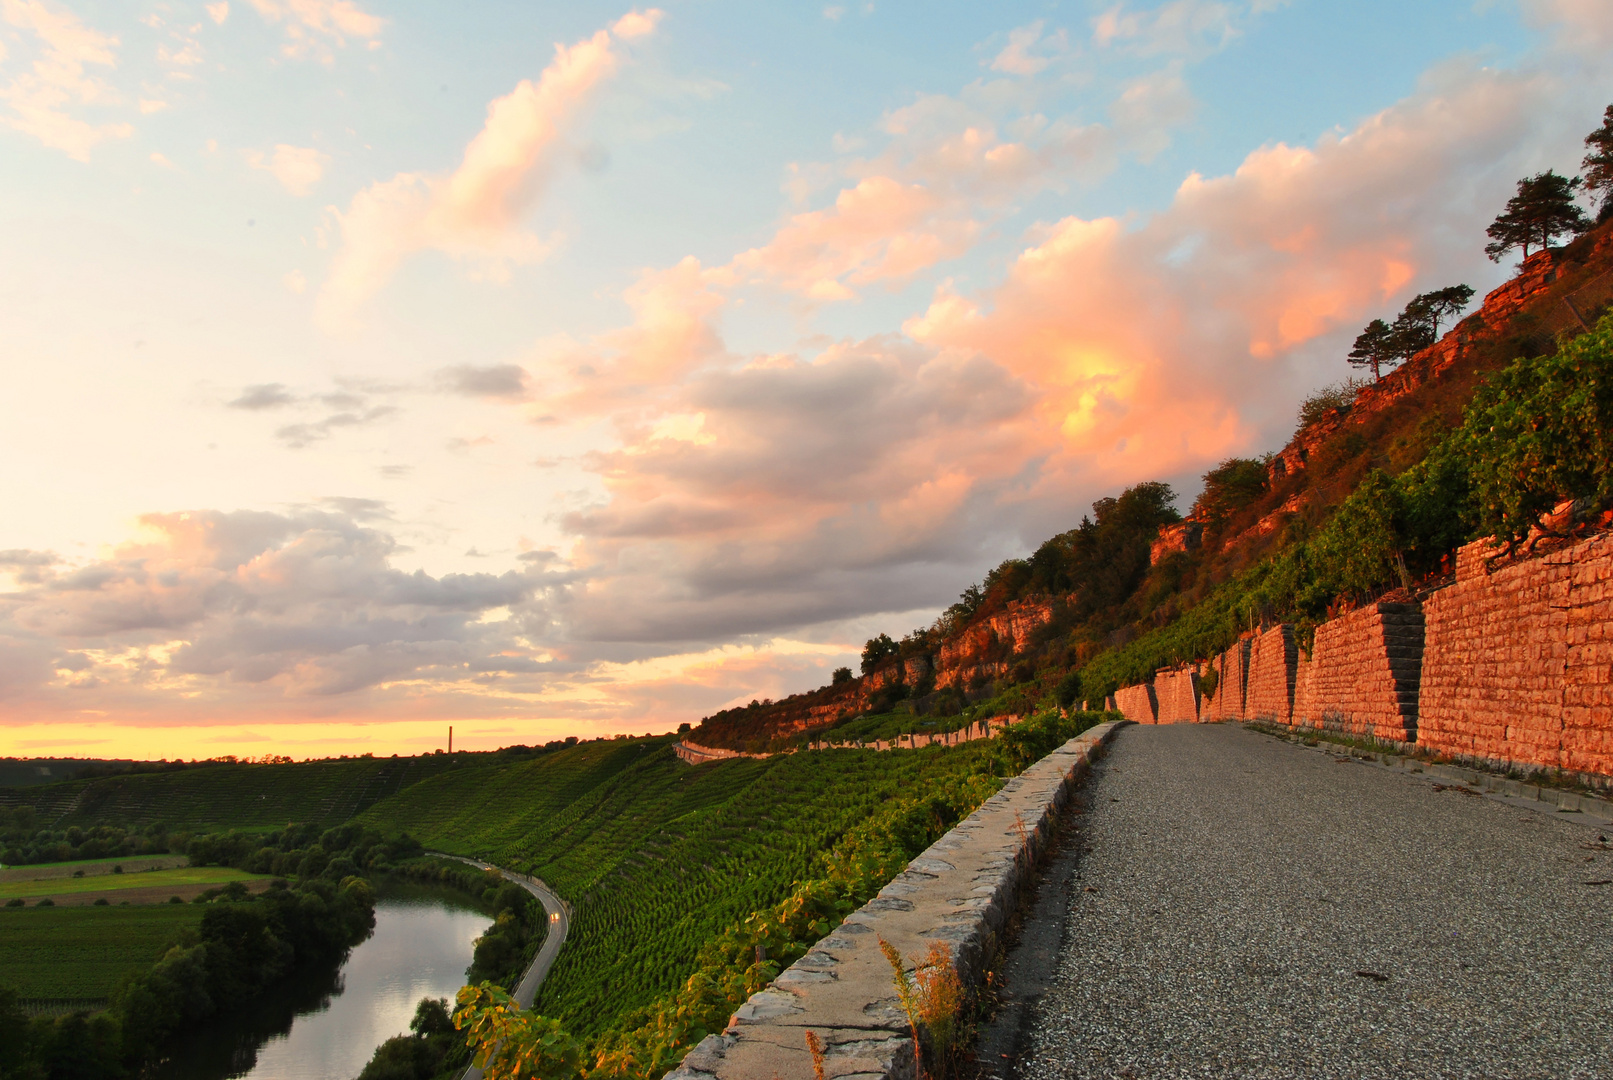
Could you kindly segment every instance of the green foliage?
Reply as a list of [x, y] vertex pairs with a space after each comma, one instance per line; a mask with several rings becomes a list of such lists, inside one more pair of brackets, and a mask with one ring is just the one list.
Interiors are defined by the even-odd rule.
[[[732, 924], [701, 947], [693, 970], [676, 989], [628, 1017], [594, 1043], [591, 1080], [659, 1077], [707, 1034], [721, 1029], [736, 1007], [763, 987], [904, 868], [910, 860], [997, 790], [998, 781], [987, 773], [991, 761], [982, 748], [971, 746], [947, 751], [932, 750], [911, 754], [823, 754], [798, 756], [840, 760], [878, 758], [896, 765], [904, 757], [933, 767], [923, 789], [884, 799], [863, 813], [815, 863], [816, 876], [795, 883], [783, 899]], [[534, 1028], [534, 1037], [557, 1038], [564, 1028], [543, 1025]]]
[[0, 985], [8, 986], [24, 998], [85, 1002], [87, 1007], [108, 1001], [121, 982], [147, 968], [183, 930], [198, 925], [204, 911], [193, 905], [163, 905], [111, 907], [105, 910], [82, 906], [30, 907], [0, 911]]
[[1081, 700], [1083, 693], [1083, 685], [1080, 670], [1071, 670], [1062, 677], [1056, 687], [1054, 696], [1057, 703], [1061, 708], [1069, 709], [1076, 701]]
[[885, 660], [896, 655], [898, 651], [897, 643], [887, 634], [882, 633], [867, 641], [861, 656], [861, 670], [865, 675], [873, 671]]
[[573, 1080], [581, 1071], [584, 1058], [584, 1043], [566, 1033], [558, 1021], [521, 1009], [501, 988], [484, 985], [463, 987], [458, 993], [454, 1025], [467, 1033], [466, 1042], [476, 1047], [474, 1061], [488, 1080]]
[[1486, 231], [1492, 242], [1484, 249], [1492, 260], [1499, 261], [1511, 250], [1521, 248], [1524, 258], [1528, 258], [1530, 246], [1547, 249], [1554, 238], [1564, 234], [1577, 234], [1589, 228], [1591, 223], [1574, 199], [1582, 183], [1580, 177], [1566, 178], [1549, 170], [1519, 181], [1516, 194]]
[[455, 1028], [446, 1000], [423, 998], [417, 1005], [416, 1013], [410, 1024], [412, 1034], [393, 1037], [380, 1044], [356, 1080], [431, 1080], [452, 1067], [468, 1064], [469, 1056]]
[[1266, 462], [1254, 459], [1228, 458], [1203, 475], [1204, 489], [1195, 502], [1191, 516], [1210, 524], [1217, 524], [1259, 499], [1267, 491], [1268, 471]]
[[1465, 459], [1478, 532], [1516, 545], [1561, 498], [1586, 498], [1600, 508], [1613, 497], [1613, 330], [1613, 316], [1605, 317], [1592, 331], [1566, 343], [1554, 356], [1514, 363], [1481, 386], [1449, 451]]
[[1308, 396], [1301, 404], [1298, 416], [1299, 426], [1304, 427], [1321, 420], [1330, 410], [1348, 411], [1353, 405], [1357, 392], [1372, 383], [1366, 379], [1351, 378], [1320, 389]]
[[997, 759], [1002, 770], [1008, 775], [1016, 775], [1081, 733], [1103, 722], [1122, 719], [1119, 713], [1095, 711], [1078, 711], [1064, 715], [1055, 709], [1033, 715], [1003, 729], [993, 741]]
[[1582, 162], [1584, 172], [1584, 186], [1587, 191], [1600, 197], [1602, 212], [1598, 220], [1605, 220], [1613, 201], [1613, 104], [1605, 109], [1602, 125], [1585, 137], [1584, 143], [1589, 150]]
[[1312, 582], [1309, 589], [1321, 599], [1344, 595], [1365, 597], [1399, 579], [1405, 516], [1397, 484], [1380, 470], [1372, 470], [1312, 541], [1309, 547]]
[[1213, 699], [1218, 687], [1219, 673], [1215, 668], [1211, 667], [1200, 676], [1199, 683], [1199, 690], [1202, 697], [1206, 700]]
[[[1395, 330], [1381, 318], [1374, 318], [1355, 340], [1346, 360], [1353, 366], [1370, 368], [1374, 382], [1381, 377], [1381, 369], [1399, 361]], [[1301, 414], [1303, 424], [1304, 413], [1303, 408]]]

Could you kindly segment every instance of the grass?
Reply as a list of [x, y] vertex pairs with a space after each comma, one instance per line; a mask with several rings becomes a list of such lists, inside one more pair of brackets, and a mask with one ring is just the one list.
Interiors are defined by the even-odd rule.
[[113, 873], [112, 867], [121, 866], [126, 873], [144, 872], [152, 864], [174, 865], [176, 860], [182, 863], [187, 856], [172, 854], [109, 857], [96, 859], [0, 866], [0, 880], [16, 880], [36, 877], [63, 876], [82, 870], [87, 876]]
[[159, 957], [165, 945], [187, 927], [198, 923], [204, 910], [200, 906], [187, 904], [125, 907], [0, 908], [0, 985], [10, 986], [22, 999], [96, 1002], [108, 999], [123, 979], [149, 967]]
[[483, 759], [492, 760], [492, 755], [431, 755], [411, 758], [368, 758], [283, 764], [219, 763], [170, 772], [138, 773], [0, 791], [0, 806], [36, 806], [41, 826], [60, 829], [106, 822], [133, 829], [156, 823], [197, 833], [230, 829], [264, 831], [297, 821], [331, 826], [342, 823], [377, 802], [424, 778]]
[[201, 885], [218, 885], [237, 880], [248, 881], [258, 880], [265, 877], [226, 867], [209, 866], [205, 867], [189, 867], [118, 875], [104, 874], [75, 878], [54, 877], [23, 881], [0, 882], [0, 899], [36, 897], [142, 888], [168, 888]]
[[935, 783], [981, 769], [989, 744], [895, 752], [849, 751], [779, 755], [764, 760], [742, 759], [692, 767], [675, 760], [669, 737], [586, 744], [519, 765], [446, 773], [376, 805], [361, 820], [377, 828], [407, 830], [434, 849], [481, 858], [540, 876], [576, 906], [571, 934], [534, 1007], [563, 1021], [571, 1032], [588, 1037], [610, 1028], [626, 1013], [679, 986], [694, 968], [700, 946], [753, 912], [785, 899], [795, 882], [815, 875], [819, 854], [889, 799], [922, 796]]

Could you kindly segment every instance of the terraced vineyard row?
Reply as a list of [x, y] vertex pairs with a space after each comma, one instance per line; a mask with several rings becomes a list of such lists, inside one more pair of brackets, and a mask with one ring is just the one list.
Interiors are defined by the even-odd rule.
[[764, 760], [737, 760], [692, 768], [675, 760], [669, 738], [586, 744], [536, 761], [503, 768], [448, 773], [415, 786], [404, 796], [377, 803], [361, 820], [376, 827], [407, 830], [434, 848], [474, 856], [536, 874], [577, 904], [572, 934], [534, 1007], [581, 1036], [596, 1035], [680, 984], [695, 967], [700, 947], [750, 914], [786, 898], [795, 882], [814, 875], [820, 854], [888, 799], [919, 795], [942, 779], [980, 771], [991, 749], [986, 745], [889, 754], [855, 751], [784, 755]]
[[40, 824], [55, 828], [110, 822], [129, 828], [159, 823], [196, 832], [233, 828], [253, 830], [277, 828], [294, 821], [330, 826], [344, 822], [379, 801], [422, 779], [456, 768], [473, 768], [488, 758], [433, 756], [411, 758], [352, 759], [284, 764], [221, 763], [173, 772], [131, 774], [27, 788], [0, 790], [0, 807], [35, 806]]

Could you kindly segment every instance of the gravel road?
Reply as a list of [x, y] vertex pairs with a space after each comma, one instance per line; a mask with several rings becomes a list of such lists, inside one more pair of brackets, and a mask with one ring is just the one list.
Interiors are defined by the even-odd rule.
[[1011, 1070], [1021, 1080], [1073, 1077], [1613, 1077], [1613, 847], [1607, 827], [1515, 806], [1226, 725], [1183, 725], [1126, 727], [1091, 777], [1079, 831], [1081, 853], [1069, 881], [1062, 956], [1027, 1018], [1024, 1052]]

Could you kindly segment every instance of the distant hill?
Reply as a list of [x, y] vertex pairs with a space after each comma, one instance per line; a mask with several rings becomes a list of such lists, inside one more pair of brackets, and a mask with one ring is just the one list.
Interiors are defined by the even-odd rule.
[[[1282, 617], [1313, 624], [1340, 600], [1360, 600], [1362, 592], [1425, 587], [1451, 572], [1447, 557], [1457, 544], [1474, 538], [1472, 514], [1452, 510], [1450, 522], [1416, 525], [1423, 533], [1400, 539], [1398, 572], [1368, 582], [1328, 570], [1328, 545], [1316, 539], [1345, 529], [1334, 515], [1366, 483], [1406, 477], [1458, 427], [1479, 386], [1511, 363], [1552, 354], [1560, 340], [1589, 331], [1613, 303], [1613, 222], [1606, 221], [1566, 246], [1537, 253], [1437, 341], [1379, 380], [1346, 394], [1329, 387], [1306, 403], [1303, 422], [1287, 445], [1260, 458], [1228, 460], [1205, 475], [1205, 489], [1184, 518], [1174, 507], [1175, 494], [1162, 483], [1143, 483], [1093, 505], [1092, 513], [1024, 558], [1007, 560], [961, 596], [932, 626], [869, 641], [860, 675], [843, 670], [834, 684], [778, 701], [759, 702], [707, 716], [688, 736], [697, 745], [752, 751], [779, 750], [879, 714], [905, 719], [904, 729], [944, 730], [972, 719], [1103, 697], [1118, 686], [1150, 677], [1155, 667], [1211, 654], [1244, 623]], [[1306, 577], [1279, 587], [1255, 584], [1275, 572]], [[1214, 595], [1216, 613], [1181, 622]]]

